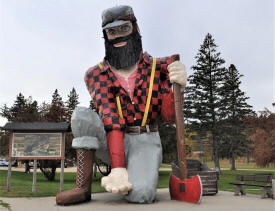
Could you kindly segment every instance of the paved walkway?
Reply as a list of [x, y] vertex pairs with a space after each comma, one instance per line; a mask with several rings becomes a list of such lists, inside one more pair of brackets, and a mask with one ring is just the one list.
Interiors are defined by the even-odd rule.
[[[12, 211], [26, 211], [24, 210], [33, 211], [110, 211], [157, 211], [275, 211], [275, 200], [267, 199], [261, 199], [259, 195], [233, 196], [233, 192], [228, 192], [220, 191], [216, 196], [204, 196], [200, 205], [175, 201], [171, 201], [169, 195], [169, 189], [159, 189], [157, 193], [157, 201], [153, 204], [130, 204], [124, 201], [120, 195], [107, 193], [98, 193], [92, 195], [93, 200], [87, 203], [71, 206], [57, 206], [55, 202], [55, 197], [31, 198], [4, 198], [0, 197], [0, 200], [10, 204]], [[7, 211], [7, 209], [0, 206], [0, 211]]]

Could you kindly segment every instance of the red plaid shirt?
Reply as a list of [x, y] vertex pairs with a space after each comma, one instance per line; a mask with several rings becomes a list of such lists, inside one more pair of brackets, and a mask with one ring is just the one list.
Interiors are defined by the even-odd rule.
[[[152, 66], [152, 62], [153, 58], [148, 53], [144, 52], [141, 57], [138, 64], [138, 69], [136, 77], [134, 93], [132, 100], [125, 89], [120, 85], [119, 81], [111, 70], [109, 64], [105, 60], [101, 63], [103, 67], [101, 70], [98, 64], [88, 70], [85, 75], [85, 82], [91, 96], [94, 104], [100, 115], [103, 120], [106, 132], [109, 132], [113, 130], [119, 130], [124, 131], [126, 126], [140, 126], [143, 118], [147, 98], [149, 90], [150, 77]], [[171, 122], [175, 120], [175, 115], [173, 94], [168, 74], [167, 67], [172, 62], [171, 57], [165, 57], [156, 59], [156, 68], [151, 101], [146, 124], [156, 124], [158, 119], [162, 118], [162, 120]], [[116, 102], [116, 96], [119, 96], [121, 104], [122, 112], [124, 118], [119, 118]]]

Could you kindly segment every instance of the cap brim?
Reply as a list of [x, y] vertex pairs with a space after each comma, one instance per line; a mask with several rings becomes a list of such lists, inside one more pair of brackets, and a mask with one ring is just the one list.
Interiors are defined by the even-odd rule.
[[111, 28], [126, 24], [126, 23], [130, 23], [132, 21], [126, 20], [116, 20], [113, 22], [109, 23], [103, 27], [102, 26], [103, 31], [104, 29]]

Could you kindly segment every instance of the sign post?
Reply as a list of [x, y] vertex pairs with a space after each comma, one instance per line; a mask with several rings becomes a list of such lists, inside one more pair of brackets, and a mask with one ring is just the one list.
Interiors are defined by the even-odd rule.
[[36, 160], [35, 158], [34, 162], [33, 166], [34, 164], [33, 169], [33, 179], [32, 192], [36, 192], [36, 188], [37, 174], [37, 158]]
[[11, 167], [12, 161], [13, 160], [9, 159], [8, 170], [7, 185], [7, 192], [9, 192], [11, 187]]
[[64, 159], [62, 159], [61, 161], [61, 165], [60, 180], [60, 192], [62, 192], [64, 188]]

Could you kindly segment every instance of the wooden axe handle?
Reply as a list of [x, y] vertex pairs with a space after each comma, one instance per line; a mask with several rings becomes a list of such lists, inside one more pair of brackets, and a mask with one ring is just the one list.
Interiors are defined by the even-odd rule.
[[[182, 107], [183, 103], [181, 89], [180, 91], [181, 87], [178, 83], [173, 83], [174, 100], [175, 104], [176, 125], [177, 144], [178, 158], [178, 164], [180, 172], [180, 179], [182, 180], [187, 179], [187, 167], [186, 154], [184, 138], [184, 120]], [[178, 55], [172, 56], [172, 62], [180, 60], [179, 54]]]

